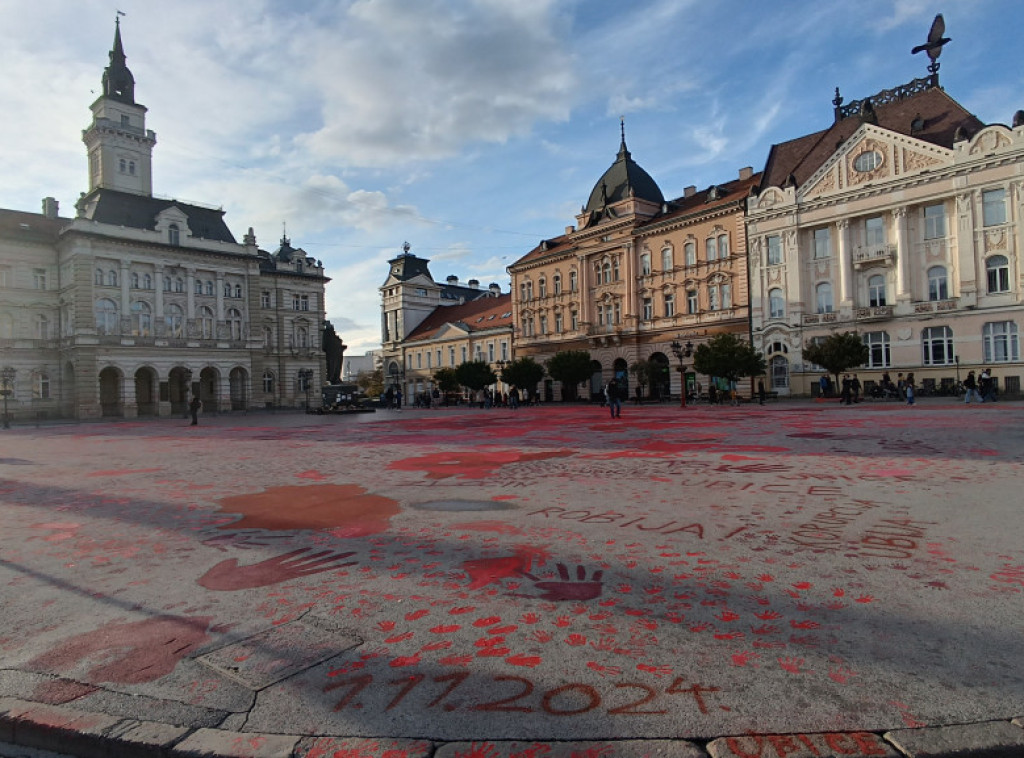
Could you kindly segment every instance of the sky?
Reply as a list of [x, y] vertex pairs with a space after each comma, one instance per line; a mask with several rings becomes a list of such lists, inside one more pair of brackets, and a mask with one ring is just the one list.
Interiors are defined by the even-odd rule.
[[0, 207], [39, 212], [42, 197], [57, 197], [66, 217], [88, 182], [82, 131], [87, 125], [112, 43], [117, 10], [137, 102], [147, 106], [147, 127], [158, 134], [153, 160], [154, 194], [221, 207], [237, 240], [252, 226], [261, 249], [275, 250], [285, 229], [292, 245], [323, 261], [328, 277], [326, 312], [354, 356], [380, 346], [380, 287], [404, 242], [429, 263], [435, 281], [451, 275], [509, 288], [507, 267], [542, 241], [563, 233], [617, 153], [621, 117], [632, 157], [655, 179], [667, 199], [733, 179], [741, 167], [763, 168], [770, 146], [829, 126], [836, 86], [848, 102], [926, 75], [927, 58], [909, 51], [925, 40], [935, 13], [943, 13], [950, 42], [942, 51], [940, 81], [947, 92], [986, 123], [1010, 123], [1014, 110], [1024, 108], [1024, 69], [1019, 58], [1024, 5], [1020, 0], [771, 0], [166, 0], [76, 0], [0, 0], [0, 99], [8, 109], [0, 124]]

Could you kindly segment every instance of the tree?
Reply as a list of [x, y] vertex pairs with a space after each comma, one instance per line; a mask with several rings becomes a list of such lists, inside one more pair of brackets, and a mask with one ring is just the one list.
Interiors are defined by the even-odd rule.
[[356, 379], [357, 385], [370, 397], [376, 397], [382, 394], [384, 382], [382, 369], [377, 369], [371, 372], [364, 371], [357, 374]]
[[502, 369], [501, 378], [505, 383], [521, 389], [528, 389], [532, 392], [536, 390], [536, 386], [543, 378], [545, 374], [544, 367], [531, 357], [524, 357], [514, 361]]
[[439, 369], [433, 375], [434, 380], [439, 390], [443, 393], [450, 393], [459, 392], [461, 385], [458, 379], [456, 369], [448, 367]]
[[629, 371], [635, 376], [636, 380], [642, 391], [661, 370], [661, 364], [657, 362], [648, 360], [644, 360], [635, 362], [629, 366]]
[[732, 382], [746, 376], [757, 376], [765, 373], [766, 367], [764, 358], [751, 344], [731, 333], [720, 333], [711, 338], [708, 342], [697, 347], [694, 356], [694, 368], [697, 372], [711, 376], [725, 378]]
[[868, 361], [869, 355], [869, 348], [863, 341], [860, 335], [853, 331], [834, 333], [816, 342], [808, 342], [803, 349], [803, 357], [806, 362], [817, 364], [835, 376], [836, 382], [835, 386], [839, 386], [839, 374], [848, 370], [862, 365]]
[[572, 400], [576, 398], [577, 388], [579, 384], [589, 379], [592, 373], [590, 352], [583, 350], [571, 350], [557, 353], [546, 362], [547, 373], [551, 378], [561, 383], [563, 388], [563, 400]]
[[467, 388], [474, 392], [478, 391], [496, 382], [497, 376], [488, 363], [482, 360], [463, 362], [454, 370], [458, 384]]

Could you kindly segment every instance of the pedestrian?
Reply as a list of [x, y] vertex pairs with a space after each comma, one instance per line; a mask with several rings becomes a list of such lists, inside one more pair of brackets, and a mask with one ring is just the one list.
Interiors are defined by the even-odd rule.
[[857, 374], [853, 374], [851, 381], [852, 398], [854, 403], [859, 403], [862, 386]]
[[402, 408], [403, 393], [401, 388], [396, 388], [395, 397], [395, 409], [399, 412]]
[[393, 409], [394, 405], [394, 388], [389, 386], [385, 393], [385, 404], [387, 409]]
[[915, 404], [915, 381], [913, 372], [909, 372], [905, 380], [905, 390], [907, 405], [912, 406]]
[[844, 374], [842, 380], [841, 385], [840, 404], [850, 405], [852, 401], [852, 381], [849, 374]]
[[821, 397], [826, 398], [830, 396], [830, 380], [827, 374], [823, 373], [819, 380], [819, 390]]
[[189, 409], [191, 416], [191, 425], [193, 426], [198, 425], [198, 413], [202, 406], [200, 398], [194, 394], [189, 404]]
[[714, 379], [709, 384], [708, 392], [708, 396], [709, 404], [713, 405], [717, 403], [717, 396], [718, 392]]
[[897, 393], [900, 399], [905, 399], [905, 391], [906, 381], [902, 372], [899, 372], [897, 376], [896, 389], [897, 387]]
[[728, 384], [729, 388], [729, 394], [731, 405], [738, 406], [739, 403], [738, 398], [738, 392], [737, 383], [735, 379], [731, 379]]
[[508, 394], [508, 407], [512, 410], [517, 410], [519, 405], [519, 393], [518, 389], [514, 386], [512, 386]]
[[619, 418], [621, 415], [621, 400], [618, 383], [616, 379], [612, 378], [605, 387], [605, 396], [609, 409], [611, 418]]
[[995, 383], [988, 368], [983, 368], [978, 384], [982, 402], [995, 402]]
[[759, 378], [757, 385], [757, 391], [759, 400], [759, 404], [763, 406], [765, 402], [766, 392], [763, 380]]
[[965, 404], [970, 404], [974, 397], [979, 403], [984, 401], [981, 395], [978, 391], [977, 381], [975, 377], [975, 373], [973, 370], [968, 372], [968, 374], [963, 383], [965, 390]]

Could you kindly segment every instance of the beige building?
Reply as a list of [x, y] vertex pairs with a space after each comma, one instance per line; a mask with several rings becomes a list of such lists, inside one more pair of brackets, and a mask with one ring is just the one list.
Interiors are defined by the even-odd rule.
[[127, 66], [118, 27], [102, 81], [102, 93], [91, 106], [93, 120], [82, 134], [87, 151], [89, 190], [77, 201], [75, 218], [62, 218], [52, 197], [44, 200], [42, 214], [0, 210], [0, 366], [15, 371], [8, 404], [13, 418], [160, 416], [183, 413], [191, 395], [199, 394], [206, 412], [303, 404], [308, 386], [315, 391], [324, 375], [320, 345], [326, 278], [321, 264], [284, 239], [273, 254], [259, 249], [251, 229], [239, 244], [225, 224], [221, 209], [156, 197], [152, 193], [152, 152], [157, 136], [146, 127], [146, 108], [134, 100], [135, 81]]
[[926, 393], [950, 387], [969, 370], [990, 366], [1004, 391], [1018, 392], [1022, 370], [1019, 335], [1024, 319], [1024, 281], [1021, 269], [1021, 216], [1024, 200], [1024, 114], [1017, 112], [1011, 126], [983, 124], [940, 88], [936, 71], [929, 77], [844, 105], [837, 89], [832, 126], [771, 148], [759, 193], [748, 200], [748, 242], [750, 249], [752, 340], [768, 359], [772, 389], [782, 394], [816, 394], [822, 370], [802, 359], [802, 346], [837, 331], [857, 331], [870, 348], [869, 364], [858, 371], [861, 382], [877, 382], [882, 375], [914, 372], [918, 387]]
[[[435, 281], [429, 270], [429, 261], [412, 254], [407, 242], [401, 254], [389, 262], [389, 275], [380, 289], [382, 301], [382, 362], [385, 386], [395, 391], [401, 389], [406, 402], [434, 388], [434, 373], [441, 368], [454, 368], [467, 361], [484, 360], [497, 372], [512, 358], [512, 307], [510, 294], [501, 294], [499, 285], [493, 283], [483, 290], [476, 279], [461, 285], [457, 276], [448, 276], [443, 284]], [[495, 389], [504, 391], [504, 386], [499, 382]]]
[[[746, 199], [760, 178], [749, 169], [741, 170], [737, 179], [699, 191], [689, 186], [682, 197], [666, 202], [656, 182], [632, 158], [623, 136], [615, 162], [596, 183], [574, 226], [567, 227], [563, 235], [548, 239], [508, 268], [512, 281], [516, 357], [531, 356], [542, 363], [563, 350], [586, 350], [591, 354], [593, 373], [588, 388], [594, 397], [613, 376], [628, 387], [636, 385], [628, 367], [639, 361], [652, 361], [658, 366], [647, 392], [658, 398], [679, 394], [681, 386], [679, 364], [671, 349], [673, 341], [695, 345], [720, 332], [748, 333], [747, 251], [744, 221]], [[689, 357], [684, 363], [689, 388], [707, 387], [711, 377], [694, 375]], [[548, 385], [549, 398], [560, 399], [562, 389]]]

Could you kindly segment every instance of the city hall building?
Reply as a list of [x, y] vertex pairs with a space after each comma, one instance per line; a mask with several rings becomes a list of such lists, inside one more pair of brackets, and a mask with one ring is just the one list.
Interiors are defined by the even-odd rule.
[[84, 131], [89, 189], [77, 200], [74, 218], [61, 217], [56, 200], [45, 198], [41, 214], [0, 209], [0, 366], [4, 371], [10, 413], [14, 419], [161, 416], [183, 413], [192, 395], [199, 395], [206, 412], [303, 404], [309, 387], [318, 388], [325, 374], [320, 341], [324, 317], [324, 266], [284, 238], [273, 253], [259, 249], [251, 228], [239, 243], [226, 225], [222, 209], [152, 195], [152, 155], [157, 135], [146, 126], [147, 108], [135, 100], [135, 79], [128, 68], [118, 25], [99, 96], [92, 105], [92, 121]]

